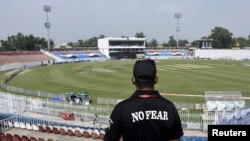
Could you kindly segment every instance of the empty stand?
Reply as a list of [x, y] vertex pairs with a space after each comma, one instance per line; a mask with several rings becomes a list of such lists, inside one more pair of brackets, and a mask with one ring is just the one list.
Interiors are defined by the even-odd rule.
[[250, 50], [244, 49], [236, 49], [238, 50], [232, 49], [197, 49], [199, 50], [195, 50], [195, 57], [198, 58], [214, 59], [218, 60], [219, 59], [238, 60], [241, 60], [250, 59]]

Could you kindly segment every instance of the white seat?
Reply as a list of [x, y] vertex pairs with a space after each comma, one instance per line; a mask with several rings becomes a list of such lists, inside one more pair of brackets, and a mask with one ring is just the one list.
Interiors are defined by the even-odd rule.
[[93, 131], [91, 131], [99, 136], [100, 134], [99, 130], [95, 129]]
[[79, 130], [82, 134], [85, 130], [86, 129], [79, 129]]
[[101, 134], [105, 134], [105, 131], [104, 130], [100, 130], [100, 131]]
[[26, 127], [24, 123], [22, 122], [19, 123], [20, 127], [20, 128], [25, 129]]
[[17, 121], [14, 122], [14, 127], [16, 128], [20, 128], [19, 122]]
[[8, 121], [8, 125], [9, 127], [13, 127], [14, 126], [12, 122], [10, 121]]
[[33, 129], [31, 125], [29, 124], [31, 123], [26, 123], [26, 129], [31, 130]]
[[36, 131], [40, 130], [39, 129], [37, 125], [33, 124], [32, 125], [32, 129]]
[[91, 135], [92, 131], [91, 129], [87, 129], [86, 131]]

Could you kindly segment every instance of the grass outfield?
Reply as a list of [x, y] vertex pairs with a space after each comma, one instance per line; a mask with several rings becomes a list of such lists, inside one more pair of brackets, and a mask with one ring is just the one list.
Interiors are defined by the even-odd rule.
[[[43, 91], [64, 93], [70, 90], [78, 91], [83, 90], [87, 90], [95, 101], [97, 97], [120, 98], [128, 98], [134, 90], [134, 86], [131, 82], [132, 72], [134, 61], [104, 61], [106, 62], [84, 63], [75, 63], [55, 65], [40, 67], [24, 71], [8, 83], [8, 85]], [[241, 91], [244, 96], [250, 96], [250, 62], [240, 61], [222, 61], [200, 60], [160, 60], [157, 64], [159, 81], [156, 87], [161, 93], [174, 94], [185, 94], [204, 95], [204, 92], [209, 90], [214, 91]], [[187, 97], [165, 96], [170, 100], [178, 102], [182, 101], [189, 102], [204, 102], [204, 98], [192, 97]]]

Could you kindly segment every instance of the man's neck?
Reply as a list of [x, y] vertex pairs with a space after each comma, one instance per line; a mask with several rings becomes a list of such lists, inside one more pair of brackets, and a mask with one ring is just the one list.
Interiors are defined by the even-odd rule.
[[137, 90], [154, 90], [154, 87], [145, 87], [141, 88], [137, 87]]

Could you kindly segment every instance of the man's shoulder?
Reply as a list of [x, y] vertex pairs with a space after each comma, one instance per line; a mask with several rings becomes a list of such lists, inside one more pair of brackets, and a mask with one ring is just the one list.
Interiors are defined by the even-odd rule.
[[171, 101], [163, 97], [160, 98], [162, 102], [160, 103], [163, 104], [164, 104], [168, 106], [169, 107], [175, 107], [174, 103]]
[[[129, 98], [124, 100], [118, 103], [115, 107], [118, 109], [126, 108], [130, 105], [131, 106], [134, 104], [138, 104], [138, 102], [140, 103], [141, 101], [138, 101], [138, 99], [131, 97]], [[175, 107], [174, 103], [171, 101], [165, 98], [160, 96], [161, 97], [156, 98], [157, 103], [160, 104], [165, 105], [169, 107]], [[155, 104], [155, 101], [154, 102]]]
[[171, 101], [163, 97], [160, 97], [161, 100], [165, 103], [171, 104], [173, 105], [175, 104]]
[[127, 106], [127, 103], [128, 105], [131, 101], [131, 98], [127, 98], [129, 99], [126, 99], [118, 103], [115, 107], [120, 107]]
[[134, 100], [132, 100], [134, 99], [130, 97], [130, 98], [124, 100], [115, 105], [114, 109], [115, 111], [119, 111], [124, 109], [128, 109], [126, 108], [130, 107]]

